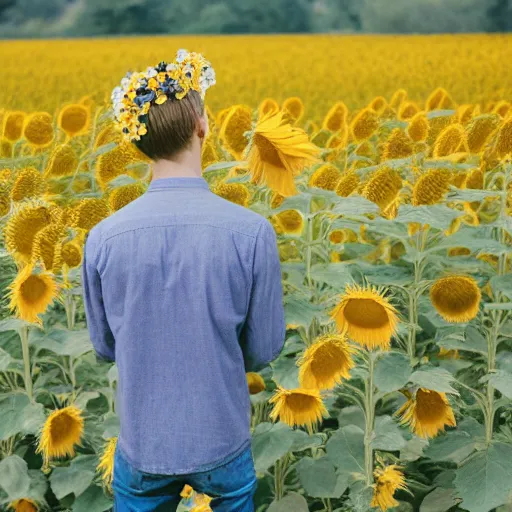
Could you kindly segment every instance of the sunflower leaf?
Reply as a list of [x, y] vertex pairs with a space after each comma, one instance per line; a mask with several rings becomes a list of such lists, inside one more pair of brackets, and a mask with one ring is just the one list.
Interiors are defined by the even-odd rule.
[[30, 485], [30, 480], [27, 463], [23, 459], [17, 455], [12, 455], [0, 461], [0, 486], [4, 489], [8, 496], [10, 501], [22, 498], [28, 493]]
[[456, 471], [455, 485], [462, 502], [461, 506], [471, 512], [486, 512], [499, 506], [508, 503], [512, 492], [512, 445], [501, 442], [495, 442], [486, 449], [478, 452]]
[[338, 204], [333, 208], [332, 212], [337, 214], [346, 215], [349, 217], [371, 213], [378, 213], [379, 208], [376, 204], [361, 196], [351, 196], [344, 198], [340, 198]]
[[348, 474], [336, 474], [335, 466], [332, 463], [325, 455], [317, 459], [309, 457], [304, 457], [297, 463], [296, 467], [302, 485], [309, 496], [317, 498], [339, 498], [345, 491], [348, 485]]
[[402, 435], [402, 431], [396, 422], [392, 418], [391, 416], [386, 415], [375, 418], [375, 436], [372, 442], [373, 449], [389, 451], [398, 451], [405, 447], [406, 442]]
[[458, 503], [457, 499], [454, 495], [454, 490], [438, 487], [426, 496], [422, 502], [420, 508], [420, 512], [446, 512]]
[[339, 472], [345, 474], [360, 473], [365, 474], [364, 463], [364, 431], [359, 427], [352, 425], [348, 425], [336, 431], [326, 443], [326, 452], [328, 457], [338, 469]]
[[19, 433], [28, 434], [34, 434], [44, 422], [45, 418], [43, 405], [38, 403], [32, 403], [26, 394], [15, 393], [3, 398], [0, 402], [0, 416], [2, 420], [0, 423], [0, 441], [5, 440], [14, 435]]
[[438, 229], [446, 229], [451, 225], [452, 221], [460, 215], [460, 213], [444, 205], [438, 205], [427, 206], [425, 205], [420, 206], [402, 205], [399, 209], [398, 215], [394, 220], [399, 223], [415, 223], [426, 224]]
[[504, 370], [497, 370], [493, 373], [488, 375], [483, 376], [480, 380], [481, 383], [488, 382], [501, 393], [507, 398], [512, 399], [512, 374]]
[[441, 392], [450, 393], [458, 395], [459, 393], [449, 384], [454, 380], [454, 376], [446, 370], [441, 368], [433, 367], [415, 371], [411, 376], [409, 380], [413, 383], [416, 384], [425, 389]]
[[112, 500], [106, 496], [102, 488], [96, 485], [92, 485], [77, 498], [73, 504], [72, 511], [75, 512], [104, 512], [112, 508]]
[[266, 512], [288, 512], [292, 510], [295, 512], [308, 512], [309, 508], [306, 499], [300, 494], [296, 492], [289, 492], [288, 494], [278, 501], [273, 501], [268, 508]]
[[252, 447], [254, 458], [255, 468], [257, 472], [263, 472], [270, 468], [273, 464], [290, 450], [294, 441], [293, 429], [284, 423], [280, 422], [273, 424], [268, 422], [264, 422], [257, 425], [253, 433], [252, 440]]
[[90, 485], [94, 477], [94, 472], [73, 467], [58, 467], [53, 470], [50, 479], [51, 487], [56, 497], [60, 500], [69, 494], [73, 493], [77, 497], [83, 493]]
[[404, 354], [396, 352], [387, 352], [380, 355], [376, 363], [375, 368], [374, 381], [376, 386], [381, 392], [388, 393], [399, 389], [405, 386], [410, 378], [412, 371], [409, 360]]

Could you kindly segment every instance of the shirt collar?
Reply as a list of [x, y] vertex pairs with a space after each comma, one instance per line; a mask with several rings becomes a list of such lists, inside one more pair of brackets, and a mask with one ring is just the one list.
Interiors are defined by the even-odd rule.
[[202, 177], [167, 177], [163, 178], [158, 178], [151, 181], [147, 190], [153, 190], [167, 188], [196, 188], [209, 189], [208, 182]]

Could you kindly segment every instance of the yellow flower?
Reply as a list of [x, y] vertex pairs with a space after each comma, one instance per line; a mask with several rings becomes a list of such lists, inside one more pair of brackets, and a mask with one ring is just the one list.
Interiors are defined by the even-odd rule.
[[75, 240], [73, 240], [62, 245], [61, 256], [63, 261], [68, 267], [72, 268], [76, 268], [81, 264], [83, 255], [83, 251], [82, 246]]
[[432, 286], [430, 290], [430, 299], [435, 308], [444, 319], [449, 322], [459, 323], [468, 322], [477, 316], [481, 298], [481, 292], [474, 278], [466, 276], [449, 276], [438, 279]]
[[408, 120], [413, 118], [421, 110], [416, 103], [408, 101], [404, 101], [401, 105], [398, 112], [398, 119], [403, 120]]
[[270, 220], [274, 221], [276, 230], [278, 234], [284, 233], [289, 234], [297, 235], [301, 234], [303, 229], [304, 223], [302, 215], [299, 211], [292, 209], [281, 211], [277, 214]]
[[108, 202], [110, 207], [112, 211], [116, 211], [122, 208], [139, 197], [144, 193], [144, 189], [143, 185], [139, 182], [135, 182], [120, 186], [112, 189], [108, 195]]
[[86, 132], [88, 128], [90, 117], [90, 113], [89, 108], [82, 104], [71, 104], [66, 106], [60, 111], [58, 119], [58, 125], [68, 136], [72, 137]]
[[474, 116], [478, 115], [479, 109], [479, 105], [466, 104], [464, 105], [460, 105], [457, 109], [457, 114], [459, 123], [464, 125], [470, 121]]
[[283, 118], [283, 113], [270, 114], [260, 119], [253, 132], [251, 144], [248, 154], [248, 167], [252, 174], [252, 183], [264, 184], [284, 196], [290, 196], [296, 194], [296, 189], [293, 177], [300, 174], [308, 163], [312, 163], [317, 160], [319, 149], [309, 141], [306, 132], [285, 122]]
[[329, 240], [333, 243], [337, 244], [342, 243], [350, 243], [357, 242], [358, 238], [357, 239], [357, 234], [353, 231], [349, 229], [345, 229], [341, 230], [337, 229], [332, 231], [329, 236]]
[[51, 115], [46, 112], [36, 112], [27, 116], [24, 122], [23, 131], [23, 135], [28, 142], [34, 146], [38, 147], [42, 147], [46, 146], [52, 142], [54, 138], [53, 119]]
[[314, 171], [310, 178], [309, 182], [309, 186], [323, 189], [328, 190], [334, 190], [341, 175], [338, 169], [332, 165], [328, 164], [324, 164]]
[[443, 129], [447, 128], [451, 124], [455, 121], [455, 116], [451, 115], [440, 115], [429, 119], [429, 132], [426, 141], [429, 145], [433, 145]]
[[235, 105], [230, 110], [223, 122], [219, 137], [227, 149], [233, 154], [236, 159], [241, 159], [243, 152], [247, 145], [249, 140], [243, 134], [250, 131], [252, 122], [252, 111], [248, 106], [242, 105]]
[[302, 101], [299, 97], [291, 97], [286, 99], [283, 103], [282, 110], [285, 114], [291, 121], [293, 123], [297, 123], [302, 117], [304, 113], [304, 105]]
[[471, 254], [471, 252], [468, 248], [462, 247], [453, 247], [455, 248], [450, 248], [448, 251], [448, 256], [452, 257], [461, 256], [467, 256]]
[[363, 141], [367, 139], [376, 131], [379, 126], [379, 120], [376, 112], [370, 108], [365, 108], [358, 113], [352, 121], [350, 128], [352, 135], [356, 141]]
[[472, 189], [484, 189], [484, 172], [480, 169], [474, 169], [470, 174], [467, 179], [466, 184], [467, 188]]
[[383, 160], [405, 158], [413, 154], [413, 147], [412, 140], [399, 128], [393, 130], [385, 145], [383, 155]]
[[57, 296], [58, 288], [51, 273], [44, 271], [38, 272], [34, 272], [34, 265], [28, 264], [20, 270], [18, 274], [9, 287], [9, 291], [7, 295], [10, 300], [9, 305], [10, 309], [16, 311], [16, 316], [28, 322], [36, 323], [42, 326], [42, 321], [38, 315], [44, 313]]
[[487, 142], [491, 136], [499, 126], [501, 120], [499, 116], [495, 114], [483, 114], [483, 115], [473, 118], [466, 129], [467, 133], [468, 148], [471, 153], [480, 153], [484, 148]]
[[95, 150], [102, 146], [113, 142], [120, 143], [122, 138], [122, 134], [115, 123], [110, 122], [105, 125], [96, 137], [94, 145]]
[[325, 147], [331, 149], [336, 149], [339, 151], [333, 153], [337, 155], [346, 145], [348, 140], [348, 124], [344, 123], [339, 130], [333, 133], [326, 142]]
[[336, 194], [342, 197], [347, 197], [354, 192], [355, 192], [360, 183], [360, 179], [357, 173], [353, 170], [349, 170], [342, 173], [335, 190]]
[[436, 139], [433, 152], [433, 157], [444, 157], [460, 151], [467, 149], [467, 143], [466, 134], [463, 126], [459, 124], [451, 124], [442, 130]]
[[505, 118], [508, 116], [512, 109], [512, 105], [508, 102], [504, 100], [501, 100], [495, 105], [493, 109], [493, 113], [497, 113], [500, 117]]
[[398, 323], [397, 311], [384, 296], [383, 292], [374, 287], [363, 287], [356, 285], [347, 285], [340, 302], [330, 314], [335, 320], [339, 332], [347, 335], [353, 340], [371, 350], [377, 347], [384, 349], [389, 349], [392, 337], [396, 331]]
[[279, 207], [282, 203], [284, 201], [285, 197], [278, 193], [274, 192], [272, 195], [270, 206], [274, 209]]
[[3, 131], [3, 135], [7, 141], [15, 142], [21, 138], [23, 130], [23, 124], [26, 117], [26, 113], [21, 111], [13, 111], [7, 113], [4, 118]]
[[219, 161], [219, 156], [217, 150], [213, 141], [209, 137], [205, 142], [202, 147], [201, 160], [201, 164], [202, 170], [213, 164]]
[[440, 109], [447, 109], [453, 106], [453, 101], [450, 97], [447, 91], [444, 88], [440, 87], [433, 91], [427, 99], [426, 104], [426, 110], [430, 111]]
[[114, 459], [117, 443], [118, 437], [110, 437], [105, 446], [101, 457], [96, 469], [101, 473], [101, 477], [103, 482], [107, 488], [111, 489], [112, 479], [113, 481]]
[[394, 497], [395, 492], [400, 489], [404, 490], [407, 489], [404, 476], [398, 465], [394, 464], [381, 468], [377, 468], [374, 472], [374, 476], [376, 480], [375, 484], [373, 484], [374, 492], [370, 507], [378, 507], [382, 512], [399, 505], [399, 503]]
[[36, 502], [31, 499], [27, 498], [18, 499], [13, 501], [14, 502], [9, 503], [9, 508], [13, 509], [16, 512], [38, 512], [39, 508]]
[[4, 137], [0, 137], [0, 158], [12, 158], [13, 151], [13, 147], [12, 143], [5, 138]]
[[74, 208], [72, 223], [73, 226], [88, 231], [99, 222], [108, 216], [109, 216], [110, 212], [109, 206], [105, 200], [101, 198], [94, 198], [84, 198], [78, 201], [77, 205]]
[[456, 349], [452, 350], [441, 347], [437, 355], [438, 360], [439, 359], [460, 359], [459, 351]]
[[11, 202], [9, 194], [7, 191], [1, 191], [0, 194], [0, 218], [4, 217], [5, 216], [10, 212], [11, 206]]
[[65, 234], [65, 228], [63, 224], [53, 223], [38, 231], [34, 238], [32, 257], [34, 264], [38, 260], [42, 261], [46, 270], [56, 273], [62, 264], [61, 251], [61, 242]]
[[373, 173], [363, 189], [362, 195], [379, 206], [384, 211], [396, 200], [402, 187], [402, 179], [399, 173], [394, 169], [387, 167], [383, 167]]
[[414, 142], [418, 142], [423, 141], [427, 138], [429, 130], [429, 124], [428, 120], [426, 116], [423, 112], [417, 112], [411, 119], [407, 128], [407, 132], [409, 136]]
[[324, 119], [322, 124], [322, 128], [328, 130], [332, 132], [336, 132], [342, 129], [342, 128], [346, 123], [348, 115], [348, 110], [344, 102], [339, 101], [335, 103], [329, 110]]
[[275, 99], [271, 98], [266, 98], [259, 104], [258, 109], [258, 117], [262, 117], [267, 114], [272, 113], [277, 113], [280, 109], [279, 105]]
[[441, 201], [449, 189], [451, 175], [449, 171], [442, 169], [433, 169], [421, 175], [413, 187], [412, 199], [412, 203], [414, 206], [425, 205], [432, 205]]
[[227, 200], [248, 208], [250, 195], [248, 188], [244, 184], [240, 183], [219, 183], [214, 189], [214, 193]]
[[45, 171], [45, 177], [60, 177], [72, 175], [76, 170], [79, 162], [78, 158], [70, 144], [63, 144], [55, 147], [51, 154], [50, 158]]
[[221, 127], [224, 120], [231, 109], [231, 107], [227, 107], [219, 111], [215, 119], [215, 122], [216, 126]]
[[512, 117], [503, 123], [497, 135], [495, 146], [495, 150], [499, 158], [504, 157], [512, 153]]
[[246, 372], [246, 378], [248, 383], [249, 393], [252, 394], [256, 394], [266, 389], [265, 381], [258, 373], [252, 372]]
[[80, 444], [81, 438], [83, 434], [84, 420], [80, 409], [73, 405], [62, 408], [52, 411], [46, 420], [40, 433], [36, 453], [42, 453], [44, 462], [43, 467], [48, 469], [48, 464], [51, 459], [75, 455], [75, 445]]
[[390, 107], [394, 109], [395, 109], [399, 108], [402, 103], [406, 100], [407, 96], [407, 91], [404, 89], [397, 89], [393, 94], [389, 103]]
[[414, 395], [406, 392], [408, 399], [406, 403], [397, 411], [396, 415], [401, 416], [401, 424], [407, 424], [418, 437], [425, 438], [432, 438], [445, 429], [445, 426], [456, 426], [454, 414], [445, 393], [419, 388]]
[[387, 106], [387, 102], [385, 98], [382, 96], [377, 96], [372, 100], [368, 106], [370, 108], [376, 112], [380, 114]]
[[312, 433], [312, 426], [324, 417], [328, 416], [328, 412], [324, 404], [319, 390], [315, 389], [311, 389], [297, 388], [289, 390], [285, 389], [278, 384], [274, 395], [269, 399], [269, 403], [273, 404], [273, 408], [268, 417], [274, 421], [279, 420], [291, 426], [306, 426], [309, 433]]
[[32, 198], [42, 196], [46, 190], [47, 185], [41, 173], [35, 167], [28, 167], [18, 172], [14, 183], [11, 190], [11, 199], [14, 201], [21, 201], [28, 198]]
[[296, 364], [300, 367], [299, 372], [299, 383], [302, 388], [312, 388], [320, 390], [332, 388], [344, 379], [350, 379], [349, 371], [355, 366], [352, 355], [357, 352], [348, 342], [344, 335], [334, 334], [329, 333], [319, 336], [311, 345], [307, 347], [302, 356], [298, 359]]

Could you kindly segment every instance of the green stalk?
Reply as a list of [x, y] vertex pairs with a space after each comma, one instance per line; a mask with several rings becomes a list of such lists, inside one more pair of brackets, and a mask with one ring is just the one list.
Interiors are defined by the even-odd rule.
[[374, 404], [374, 369], [376, 352], [369, 351], [368, 370], [368, 377], [365, 388], [365, 416], [366, 420], [365, 425], [364, 446], [366, 481], [367, 486], [370, 486], [373, 482], [373, 451], [371, 444], [373, 434], [374, 426], [375, 409]]
[[[75, 317], [76, 305], [72, 295], [69, 290], [66, 290], [64, 303], [66, 314], [67, 326], [70, 331], [74, 329], [75, 321]], [[74, 363], [73, 356], [70, 355], [68, 360], [69, 366], [69, 371], [70, 379], [72, 387], [72, 402], [75, 398], [76, 380], [75, 369]]]
[[313, 230], [313, 218], [309, 216], [306, 222], [307, 223], [306, 244], [307, 242], [306, 251], [306, 271], [308, 287], [311, 288], [312, 286], [311, 270], [312, 254]]
[[29, 350], [28, 337], [29, 327], [25, 325], [21, 327], [19, 332], [22, 348], [23, 359], [24, 367], [24, 379], [25, 389], [28, 396], [31, 401], [33, 397], [31, 367]]

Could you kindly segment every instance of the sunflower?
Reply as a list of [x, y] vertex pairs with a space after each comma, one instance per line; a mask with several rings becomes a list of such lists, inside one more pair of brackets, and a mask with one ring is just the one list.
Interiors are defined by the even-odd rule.
[[139, 182], [135, 182], [120, 186], [112, 189], [108, 195], [108, 202], [110, 207], [112, 211], [116, 211], [122, 208], [139, 197], [144, 193], [144, 189], [143, 185]]
[[393, 130], [385, 145], [383, 155], [383, 160], [405, 158], [413, 154], [413, 145], [412, 141], [406, 133], [402, 130], [397, 128]]
[[448, 256], [452, 257], [461, 256], [468, 256], [471, 254], [471, 250], [467, 248], [463, 247], [453, 247], [455, 248], [450, 248], [448, 251]]
[[407, 133], [414, 142], [418, 142], [423, 141], [427, 138], [429, 129], [429, 125], [428, 120], [426, 116], [423, 112], [418, 112], [411, 119], [407, 128]]
[[78, 158], [70, 144], [62, 144], [55, 147], [50, 156], [45, 172], [45, 177], [60, 177], [73, 175], [79, 163]]
[[215, 144], [209, 137], [205, 142], [202, 147], [201, 156], [201, 164], [202, 170], [213, 164], [219, 161], [219, 155], [216, 148]]
[[404, 101], [400, 106], [398, 112], [398, 119], [404, 121], [411, 119], [421, 110], [419, 106], [415, 103], [410, 101]]
[[329, 236], [329, 240], [333, 243], [337, 244], [342, 243], [353, 243], [358, 241], [357, 234], [353, 231], [349, 229], [337, 229], [330, 232]]
[[342, 197], [347, 197], [354, 192], [355, 192], [360, 183], [360, 179], [357, 173], [352, 169], [342, 173], [338, 182], [335, 190], [336, 194]]
[[58, 118], [58, 126], [70, 137], [72, 137], [86, 132], [88, 128], [90, 117], [90, 112], [88, 107], [82, 104], [71, 104], [64, 107], [60, 112]]
[[44, 313], [57, 296], [58, 288], [56, 283], [53, 278], [52, 274], [46, 271], [36, 272], [32, 263], [24, 266], [9, 287], [9, 291], [7, 295], [10, 299], [9, 305], [12, 310], [16, 310], [16, 316], [28, 322], [32, 322], [42, 325], [42, 321], [38, 315]]
[[296, 388], [289, 390], [285, 389], [278, 384], [277, 389], [274, 394], [269, 400], [269, 404], [274, 404], [273, 408], [268, 417], [274, 421], [279, 420], [291, 426], [306, 426], [309, 433], [312, 433], [312, 426], [324, 417], [328, 416], [328, 412], [324, 404], [319, 390], [315, 389]]
[[297, 123], [302, 117], [304, 113], [304, 105], [302, 101], [299, 97], [291, 97], [286, 99], [283, 103], [282, 110], [285, 116], [290, 119], [292, 123]]
[[438, 137], [443, 130], [456, 121], [455, 115], [441, 115], [435, 117], [429, 118], [429, 129], [428, 136], [426, 142], [430, 145], [434, 145]]
[[36, 147], [44, 147], [51, 143], [54, 138], [53, 119], [51, 115], [46, 112], [36, 112], [27, 116], [24, 122], [23, 129], [23, 134], [26, 140], [32, 145]]
[[440, 431], [444, 431], [445, 426], [456, 426], [454, 414], [445, 393], [419, 388], [414, 395], [407, 391], [404, 392], [408, 399], [406, 403], [396, 412], [396, 416], [401, 416], [401, 424], [405, 424], [409, 425], [413, 432], [420, 437], [425, 438], [434, 438]]
[[349, 379], [349, 372], [355, 365], [352, 355], [357, 351], [350, 345], [345, 336], [342, 335], [329, 333], [320, 336], [306, 349], [301, 357], [296, 361], [299, 368], [299, 383], [302, 388], [312, 388], [320, 390], [333, 388], [337, 384], [341, 383], [342, 379]]
[[450, 124], [440, 132], [435, 142], [433, 152], [433, 157], [446, 157], [459, 151], [463, 151], [467, 149], [467, 137], [463, 126], [459, 124]]
[[372, 108], [364, 108], [354, 118], [350, 126], [350, 130], [353, 137], [358, 143], [367, 139], [376, 131], [379, 126], [379, 121], [377, 113]]
[[342, 128], [346, 123], [348, 115], [348, 109], [344, 102], [339, 101], [332, 105], [325, 117], [321, 127], [332, 132], [336, 132], [342, 129]]
[[120, 130], [115, 123], [110, 122], [105, 125], [96, 137], [94, 145], [95, 150], [102, 146], [113, 142], [117, 143], [121, 142], [122, 134]]
[[490, 137], [499, 126], [501, 119], [497, 114], [484, 114], [472, 119], [466, 129], [467, 134], [468, 148], [471, 153], [481, 153]]
[[447, 109], [451, 107], [454, 103], [447, 91], [443, 87], [438, 87], [430, 94], [426, 101], [426, 110], [430, 111], [440, 109]]
[[249, 203], [250, 193], [248, 189], [244, 184], [240, 183], [219, 183], [214, 189], [214, 193], [227, 200], [245, 207], [247, 207]]
[[4, 137], [0, 137], [0, 158], [12, 158], [13, 152], [13, 144]]
[[503, 123], [497, 135], [495, 146], [495, 150], [499, 158], [505, 157], [507, 155], [512, 154], [512, 117]]
[[477, 316], [481, 298], [481, 292], [474, 278], [467, 276], [449, 276], [438, 279], [432, 286], [430, 290], [430, 299], [435, 308], [442, 317], [448, 322], [461, 323], [468, 322]]
[[280, 194], [276, 192], [275, 191], [272, 195], [270, 205], [272, 209], [278, 208], [283, 202], [285, 198], [285, 197]]
[[27, 498], [18, 499], [13, 501], [14, 502], [9, 503], [9, 508], [14, 510], [14, 512], [36, 512], [40, 509], [36, 502], [31, 499]]
[[114, 458], [117, 445], [118, 437], [110, 437], [107, 442], [102, 453], [100, 460], [97, 466], [97, 471], [101, 473], [101, 477], [104, 484], [107, 488], [111, 489], [112, 479], [113, 481]]
[[275, 99], [271, 98], [264, 98], [266, 99], [262, 100], [258, 107], [258, 117], [262, 117], [267, 114], [272, 113], [277, 113], [280, 109], [279, 105]]
[[324, 164], [314, 171], [310, 178], [309, 182], [309, 186], [314, 187], [320, 188], [326, 190], [334, 190], [341, 175], [340, 171], [334, 166], [329, 164]]
[[63, 244], [61, 249], [61, 253], [62, 261], [70, 268], [75, 268], [81, 265], [83, 255], [83, 249], [80, 243], [74, 239], [70, 241]]
[[344, 123], [339, 130], [333, 133], [326, 142], [325, 147], [330, 149], [334, 149], [338, 150], [330, 153], [327, 157], [328, 159], [333, 160], [335, 155], [339, 155], [340, 151], [345, 147], [348, 141], [348, 124]]
[[387, 106], [387, 102], [385, 98], [382, 96], [377, 96], [372, 100], [368, 106], [370, 108], [376, 112], [380, 114]]
[[353, 340], [371, 350], [377, 347], [387, 350], [390, 346], [391, 337], [395, 334], [398, 322], [397, 311], [390, 303], [382, 291], [374, 287], [363, 287], [356, 285], [347, 285], [340, 302], [331, 312], [331, 316], [335, 319], [339, 333], [346, 334]]
[[5, 115], [3, 127], [3, 136], [7, 141], [11, 142], [15, 142], [21, 138], [23, 131], [23, 125], [26, 117], [26, 113], [21, 111], [12, 111], [14, 112], [9, 112]]
[[283, 233], [295, 235], [299, 235], [302, 233], [304, 222], [302, 214], [298, 211], [293, 209], [284, 210], [273, 216], [272, 220], [277, 233], [279, 234]]
[[395, 109], [399, 108], [402, 103], [406, 100], [407, 96], [407, 91], [404, 89], [398, 89], [398, 90], [394, 92], [389, 103], [390, 107], [394, 109]]
[[101, 198], [90, 197], [81, 199], [74, 208], [72, 224], [76, 227], [89, 231], [94, 226], [110, 214], [110, 210], [106, 201]]
[[11, 200], [8, 192], [6, 191], [0, 191], [0, 218], [5, 216], [10, 212], [11, 206]]
[[374, 472], [375, 484], [373, 484], [374, 492], [372, 500], [370, 504], [371, 507], [378, 507], [382, 512], [399, 505], [399, 503], [394, 497], [395, 492], [400, 489], [404, 490], [407, 489], [404, 476], [398, 465], [394, 464], [381, 468], [377, 468]]
[[47, 468], [50, 460], [54, 458], [58, 458], [68, 456], [74, 456], [75, 452], [75, 445], [80, 443], [84, 427], [84, 420], [80, 409], [73, 405], [52, 411], [46, 420], [40, 432], [36, 453], [42, 453], [44, 462], [44, 467]]
[[250, 394], [256, 394], [266, 389], [265, 381], [258, 373], [252, 372], [247, 372], [246, 377]]
[[11, 190], [11, 199], [16, 202], [24, 200], [24, 199], [38, 197], [43, 195], [47, 189], [47, 185], [41, 173], [35, 167], [28, 167], [18, 172]]
[[60, 268], [62, 263], [61, 252], [61, 242], [65, 234], [65, 226], [62, 224], [56, 223], [52, 223], [38, 231], [34, 238], [32, 257], [34, 264], [38, 259], [43, 262], [45, 269], [54, 273]]
[[452, 177], [449, 171], [442, 169], [431, 169], [419, 177], [413, 188], [412, 195], [412, 203], [414, 206], [425, 205], [432, 205], [441, 201], [449, 189], [451, 177]]
[[402, 179], [399, 173], [394, 169], [387, 167], [383, 167], [372, 174], [370, 178], [363, 188], [362, 195], [379, 206], [384, 211], [396, 200], [402, 187]]
[[248, 167], [252, 174], [252, 182], [260, 184], [264, 183], [270, 188], [284, 196], [289, 196], [297, 193], [293, 176], [300, 174], [305, 166], [309, 163], [313, 163], [318, 157], [319, 149], [310, 142], [306, 133], [302, 129], [292, 126], [283, 119], [283, 112], [267, 115], [259, 120], [252, 134], [252, 139], [248, 153]]
[[219, 137], [228, 151], [233, 154], [237, 160], [241, 159], [243, 152], [247, 145], [248, 141], [244, 134], [249, 131], [250, 131], [252, 123], [252, 111], [250, 107], [243, 105], [234, 105], [231, 109], [223, 122]]

